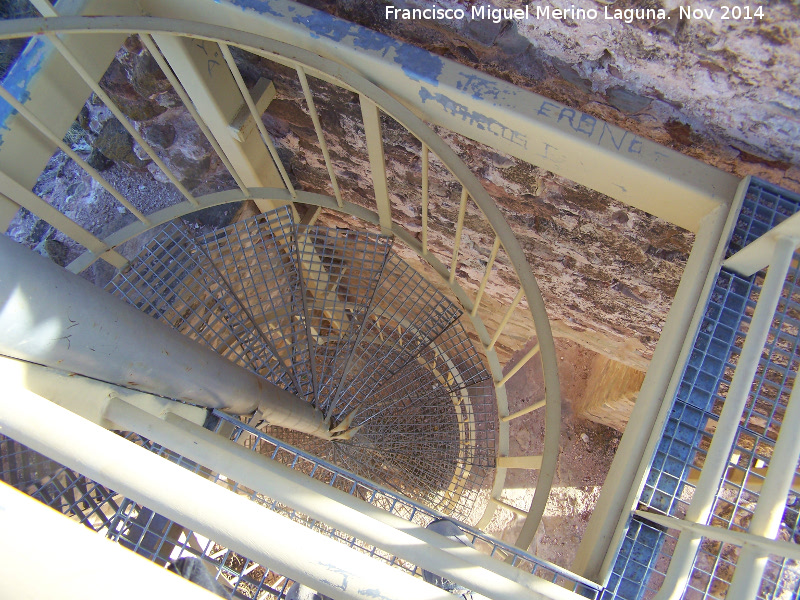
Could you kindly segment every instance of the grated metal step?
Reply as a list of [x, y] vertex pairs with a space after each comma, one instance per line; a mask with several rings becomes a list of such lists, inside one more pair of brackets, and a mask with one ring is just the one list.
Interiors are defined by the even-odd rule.
[[125, 271], [119, 274], [106, 288], [113, 294], [270, 381], [308, 401], [331, 419], [332, 426], [349, 423], [349, 435], [329, 442], [273, 426], [271, 433], [367, 478], [388, 485], [447, 514], [466, 518], [493, 471], [495, 452], [496, 405], [485, 366], [459, 320], [462, 311], [391, 251], [392, 238], [377, 234], [295, 224], [290, 207], [283, 207], [196, 238], [174, 222], [157, 236]]

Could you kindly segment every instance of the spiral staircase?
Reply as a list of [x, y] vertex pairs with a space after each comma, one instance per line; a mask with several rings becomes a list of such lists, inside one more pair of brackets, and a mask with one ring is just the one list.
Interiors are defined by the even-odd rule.
[[[31, 354], [26, 339], [36, 328], [8, 333], [4, 346], [10, 372], [22, 367], [32, 388], [51, 399], [74, 381], [83, 400], [55, 400], [72, 411], [123, 434], [137, 446], [167, 456], [224, 485], [231, 473], [217, 454], [200, 461], [194, 441], [181, 451], [176, 426], [191, 428], [195, 440], [203, 437], [200, 423], [241, 446], [325, 483], [335, 491], [314, 490], [322, 498], [344, 492], [380, 509], [379, 520], [399, 516], [419, 528], [445, 516], [461, 520], [474, 545], [518, 566], [500, 577], [518, 580], [506, 594], [547, 585], [595, 594], [596, 585], [481, 532], [497, 509], [530, 516], [525, 537], [533, 537], [555, 472], [560, 401], [551, 339], [541, 298], [515, 239], [477, 179], [444, 141], [400, 103], [360, 75], [298, 47], [261, 36], [235, 46], [295, 72], [312, 119], [333, 194], [329, 197], [297, 189], [259, 115], [257, 91], [247, 89], [222, 31], [248, 38], [243, 30], [221, 28], [209, 39], [200, 23], [124, 16], [105, 21], [65, 18], [46, 2], [35, 4], [51, 28], [58, 20], [107, 52], [125, 40], [113, 31], [136, 31], [238, 188], [195, 197], [131, 124], [98, 82], [103, 71], [66, 30], [32, 40], [0, 89], [0, 95], [17, 114], [16, 127], [3, 146], [44, 142], [63, 152], [127, 211], [122, 227], [101, 238], [25, 188], [24, 175], [2, 175], [8, 197], [88, 250], [66, 267], [78, 274], [100, 260], [119, 270], [106, 289], [146, 318], [146, 322], [71, 279], [41, 265], [19, 266], [28, 259], [8, 248], [6, 272], [36, 273], [30, 282], [4, 280], [31, 298], [46, 297], [53, 284], [61, 290], [55, 320], [68, 319], [61, 347]], [[129, 484], [83, 466], [17, 431], [4, 441], [3, 480], [159, 563], [189, 555], [215, 565], [234, 593], [254, 597], [285, 594], [298, 573], [296, 564], [272, 571], [276, 558], [242, 546], [244, 537], [224, 546], [205, 527], [162, 506], [156, 498], [123, 492]], [[147, 215], [57, 135], [59, 121], [85, 102], [85, 87], [110, 110], [183, 198], [181, 202]], [[509, 422], [504, 386], [511, 373], [504, 375], [494, 348], [516, 309], [529, 304], [546, 364], [548, 432], [543, 456], [508, 457]], [[339, 187], [309, 80], [358, 92], [376, 200], [372, 207], [351, 203]], [[278, 484], [290, 475], [278, 470], [268, 484], [238, 477], [233, 490], [364, 552], [419, 575], [426, 560], [412, 560], [408, 544], [389, 547], [353, 515], [344, 523], [340, 509], [323, 511], [283, 492]], [[383, 167], [382, 115], [389, 115], [419, 140], [422, 165], [422, 240], [393, 222]], [[62, 88], [63, 115], [36, 106], [44, 98], [32, 88], [27, 102], [17, 88], [49, 80], [43, 72], [28, 82], [27, 71], [43, 52], [54, 65], [61, 64], [78, 76], [80, 92]], [[465, 223], [477, 219], [488, 234], [486, 274], [476, 296], [465, 293], [458, 280], [459, 248]], [[444, 176], [462, 189], [448, 257], [429, 241], [436, 207], [428, 192], [430, 178]], [[518, 291], [494, 336], [483, 325], [478, 306], [500, 264], [523, 269]], [[202, 235], [175, 220], [200, 210], [250, 199], [264, 213]], [[508, 467], [540, 470], [535, 500], [530, 510], [511, 505], [501, 498]], [[206, 56], [211, 44], [230, 72], [223, 84], [190, 74], [197, 46]], [[113, 411], [131, 406], [175, 420], [166, 438], [153, 431], [164, 424], [133, 425]], [[480, 561], [481, 567], [466, 580], [440, 569], [439, 574], [477, 591], [505, 567]], [[365, 231], [312, 224], [327, 210], [358, 218]], [[435, 286], [390, 249], [398, 244], [420, 255], [438, 282]], [[214, 113], [232, 93], [240, 98], [239, 134], [231, 137], [229, 121]], [[141, 234], [155, 236], [137, 256], [123, 256], [118, 249]], [[120, 352], [96, 362], [94, 351], [114, 345]], [[153, 23], [198, 30], [177, 35]], [[249, 117], [249, 139], [242, 142], [241, 122]], [[24, 19], [6, 25], [25, 36]], [[65, 371], [83, 375], [69, 382], [59, 376]], [[98, 329], [81, 336], [88, 320]], [[236, 451], [223, 443], [222, 455]], [[538, 355], [536, 349], [517, 368]]]
[[[798, 450], [786, 435], [774, 441], [782, 419], [795, 419], [787, 398], [793, 377], [794, 287], [781, 294], [798, 236], [798, 197], [761, 181], [736, 179], [644, 140], [622, 146], [626, 134], [603, 123], [590, 131], [547, 121], [557, 104], [289, 0], [82, 2], [31, 0], [42, 18], [1, 21], [0, 39], [31, 39], [0, 87], [5, 128], [0, 149], [0, 220], [6, 227], [21, 208], [56, 229], [81, 252], [63, 269], [0, 238], [0, 371], [7, 388], [0, 405], [0, 480], [162, 566], [193, 558], [210, 568], [229, 597], [287, 598], [300, 582], [334, 598], [448, 598], [454, 588], [493, 598], [642, 598], [660, 594], [731, 598], [772, 577], [775, 589], [790, 589], [795, 548], [774, 539], [777, 525], [764, 516], [791, 495]], [[527, 553], [545, 511], [556, 469], [561, 411], [555, 347], [542, 297], [518, 240], [479, 180], [445, 140], [453, 132], [546, 168], [696, 232], [696, 242], [635, 409], [571, 572]], [[35, 589], [76, 597], [86, 582], [108, 594], [188, 595], [201, 593], [76, 529], [2, 486], [3, 579], [18, 596]], [[98, 83], [115, 53], [133, 33], [148, 51], [229, 174], [231, 188], [195, 196]], [[147, 212], [63, 139], [89, 94], [119, 120], [179, 200]], [[248, 87], [236, 61], [244, 55], [274, 66], [306, 104], [330, 194], [300, 190], [261, 115], [270, 100], [266, 83]], [[335, 151], [316, 106], [320, 84], [351, 95], [358, 107], [372, 183], [370, 199], [351, 197], [339, 186]], [[124, 217], [110, 232], [31, 192], [54, 151], [67, 157]], [[419, 227], [403, 227], [391, 200], [384, 135], [389, 120], [412, 138], [419, 161]], [[541, 361], [546, 397], [511, 413], [504, 386], [519, 369], [533, 359]], [[262, 213], [211, 231], [198, 231], [180, 218], [250, 200]], [[510, 322], [528, 322], [538, 343], [505, 371], [496, 351]], [[542, 410], [545, 429], [539, 456], [513, 456], [509, 441], [531, 412]], [[535, 472], [535, 493], [522, 507], [505, 496], [509, 468]], [[752, 416], [758, 402], [772, 406], [754, 444], [731, 438], [738, 421]], [[523, 521], [516, 545], [501, 542], [483, 531], [498, 513]], [[479, 284], [460, 271], [467, 230], [486, 259]], [[779, 369], [783, 387], [746, 404], [760, 359], [762, 372]], [[97, 263], [117, 270], [105, 292], [78, 277]], [[730, 485], [740, 485], [735, 510], [749, 510], [746, 520], [718, 522]], [[740, 551], [744, 557], [724, 593], [712, 585]], [[447, 178], [458, 208], [432, 197], [434, 179]], [[51, 577], [32, 584], [32, 563], [49, 565]], [[435, 532], [444, 518], [462, 532], [447, 538]], [[490, 298], [497, 286], [519, 289], [513, 299]], [[772, 277], [744, 280], [769, 264]], [[781, 557], [774, 568], [761, 562], [769, 554]], [[776, 354], [760, 355], [769, 338]], [[764, 478], [762, 462], [777, 465]], [[720, 412], [719, 396], [733, 397]], [[752, 464], [736, 463], [749, 451]]]
[[335, 435], [329, 441], [273, 426], [266, 431], [369, 480], [387, 485], [442, 512], [464, 519], [493, 467], [495, 406], [492, 391], [481, 384], [490, 378], [459, 320], [460, 310], [391, 251], [391, 237], [295, 223], [290, 208], [283, 207], [195, 239], [186, 229], [170, 223], [108, 287], [111, 292], [142, 311], [304, 400], [323, 413]]

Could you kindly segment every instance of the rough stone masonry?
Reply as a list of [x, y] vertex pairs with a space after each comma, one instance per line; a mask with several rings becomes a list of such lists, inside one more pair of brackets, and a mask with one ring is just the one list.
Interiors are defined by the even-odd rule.
[[[604, 120], [741, 177], [751, 174], [800, 192], [800, 51], [800, 8], [795, 2], [764, 3], [759, 17], [729, 10], [725, 20], [719, 2], [678, 3], [672, 0], [552, 1], [546, 18], [533, 18], [545, 3], [502, 0], [492, 3], [444, 0], [435, 3], [361, 0], [302, 0], [307, 4], [523, 87], [590, 116]], [[542, 289], [556, 335], [574, 339], [587, 348], [634, 369], [646, 370], [693, 242], [693, 234], [546, 171], [446, 131], [438, 131], [480, 178], [514, 230]], [[107, 72], [103, 85], [195, 195], [234, 186], [232, 181], [182, 107], [147, 51], [132, 37]], [[293, 70], [238, 52], [237, 61], [250, 86], [261, 76], [274, 80], [278, 95], [263, 117], [299, 187], [311, 192], [331, 193], [328, 176], [304, 98]], [[369, 165], [357, 96], [309, 78], [345, 199], [368, 206], [374, 203]], [[394, 217], [413, 232], [421, 229], [420, 201], [421, 167], [419, 142], [386, 116], [382, 121]], [[115, 123], [91, 100], [79, 132], [112, 164], [106, 173], [129, 187], [128, 194], [155, 197], [145, 174], [164, 177], [124, 136], [110, 136]], [[449, 264], [449, 240], [458, 209], [460, 188], [436, 160], [431, 162], [431, 250]], [[72, 166], [53, 163], [36, 190], [55, 204], [70, 203], [77, 211], [102, 199], [90, 181], [66, 181], [60, 173]], [[469, 212], [457, 274], [474, 290], [480, 282], [493, 240]], [[501, 277], [486, 291], [481, 313], [491, 330], [516, 291], [509, 265], [501, 258], [495, 268]], [[535, 333], [521, 309], [497, 347], [504, 362]], [[386, 18], [386, 9], [462, 11], [465, 18]], [[328, 213], [322, 223], [362, 228], [364, 225]], [[102, 140], [123, 141], [119, 158]], [[122, 223], [97, 223], [98, 233]], [[117, 220], [131, 217], [107, 210]], [[425, 272], [414, 256], [403, 255]]]
[[[456, 0], [433, 2], [346, 0], [300, 0], [306, 4], [428, 50], [537, 93], [741, 177], [752, 174], [800, 192], [800, 85], [795, 74], [800, 72], [800, 7], [796, 2], [756, 3], [746, 9], [720, 2], [663, 0], [498, 1], [491, 3]], [[515, 230], [542, 289], [556, 335], [572, 338], [590, 349], [640, 371], [646, 369], [693, 243], [693, 234], [560, 177], [447, 132], [441, 133], [478, 175]], [[393, 211], [411, 229], [419, 228], [419, 164], [415, 144], [385, 122], [391, 141], [388, 145]], [[492, 241], [482, 232], [468, 227], [466, 249], [458, 271], [477, 287]], [[361, 126], [353, 111], [331, 99], [325, 121], [339, 124], [348, 153], [360, 145]], [[457, 190], [443, 179], [436, 201], [441, 220], [433, 222], [432, 244], [442, 239], [457, 210]], [[308, 134], [310, 123], [291, 122], [301, 102], [268, 111], [277, 119], [288, 117], [289, 133], [300, 136], [299, 155], [313, 142]], [[516, 320], [499, 351], [507, 357], [534, 332], [524, 317]], [[490, 323], [516, 291], [511, 286], [490, 288], [486, 314]], [[297, 174], [305, 184], [326, 192], [324, 173], [313, 160]], [[363, 193], [358, 177], [368, 177], [365, 169], [345, 168], [345, 188], [356, 197]], [[350, 163], [366, 165], [364, 157]]]

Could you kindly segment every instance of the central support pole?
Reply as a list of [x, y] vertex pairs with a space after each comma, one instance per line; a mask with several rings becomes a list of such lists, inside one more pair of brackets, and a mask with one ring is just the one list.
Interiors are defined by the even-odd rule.
[[269, 423], [326, 439], [332, 437], [323, 414], [308, 403], [192, 341], [87, 282], [17, 244], [4, 236], [0, 236], [0, 354], [76, 373], [102, 381], [164, 397], [247, 415], [258, 409]]

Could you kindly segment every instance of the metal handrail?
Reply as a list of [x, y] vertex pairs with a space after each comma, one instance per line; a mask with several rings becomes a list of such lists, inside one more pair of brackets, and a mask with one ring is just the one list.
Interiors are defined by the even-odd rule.
[[[457, 524], [473, 543], [477, 540], [490, 548], [488, 554], [505, 560], [516, 566], [526, 561], [532, 565], [530, 569], [531, 574], [554, 581], [560, 577], [573, 584], [573, 591], [581, 586], [597, 592], [602, 588], [598, 584], [576, 575], [568, 570], [513, 546], [441, 512], [426, 506], [392, 489], [382, 486], [312, 454], [289, 444], [243, 422], [239, 418], [214, 409], [213, 414], [220, 419], [214, 430], [219, 431], [223, 422], [230, 423], [234, 428], [229, 437], [241, 444], [243, 436], [253, 436], [249, 447], [255, 451], [259, 442], [266, 442], [275, 448], [269, 457], [274, 460], [280, 452], [284, 452], [294, 457], [289, 467], [295, 469], [299, 457], [314, 466], [308, 476], [313, 477], [317, 469], [321, 468], [335, 475], [327, 484], [333, 486], [338, 476], [352, 483], [348, 492], [352, 496], [358, 491], [366, 491], [370, 499], [361, 499], [410, 521], [420, 518], [426, 523], [436, 519], [447, 519]], [[378, 497], [387, 499], [390, 504], [388, 508], [377, 503]], [[541, 571], [550, 572], [549, 576], [545, 576]]]
[[[535, 325], [546, 388], [544, 450], [535, 494], [517, 543], [522, 547], [530, 545], [543, 512], [554, 476], [559, 442], [560, 396], [554, 343], [542, 296], [520, 246], [499, 210], [475, 176], [448, 145], [405, 106], [357, 73], [306, 49], [212, 24], [147, 17], [55, 17], [43, 19], [21, 19], [0, 23], [0, 40], [45, 34], [81, 75], [80, 64], [58, 40], [58, 34], [126, 32], [137, 32], [146, 39], [152, 34], [186, 36], [220, 43], [222, 48], [230, 44], [311, 75], [360, 94], [365, 115], [372, 105], [394, 118], [423, 143], [423, 158], [433, 151], [462, 186], [462, 198], [453, 251], [453, 261], [449, 268], [428, 251], [427, 244], [418, 242], [412, 233], [395, 222], [387, 222], [388, 199], [378, 200], [378, 210], [374, 211], [334, 198], [286, 189], [242, 189], [195, 198], [184, 194], [188, 200], [147, 217], [148, 223], [140, 221], [114, 233], [97, 243], [86, 243], [86, 234], [74, 223], [62, 217], [63, 232], [92, 250], [69, 265], [70, 270], [81, 271], [101, 256], [116, 266], [121, 266], [114, 250], [121, 242], [158, 224], [209, 206], [257, 198], [291, 202], [296, 201], [340, 211], [388, 229], [431, 266], [466, 310], [481, 342], [494, 380], [500, 420], [498, 427], [501, 457], [508, 454], [509, 420], [519, 414], [509, 415], [501, 365], [494, 346], [508, 318], [494, 335], [490, 335], [478, 313], [478, 307], [489, 280], [494, 260], [489, 263], [478, 293], [473, 297], [460, 285], [455, 267], [458, 262], [460, 236], [469, 198], [495, 234], [494, 246], [504, 248], [519, 282]], [[479, 525], [485, 526], [498, 506], [504, 485], [506, 467], [498, 467], [495, 473], [492, 501]], [[33, 193], [8, 193], [12, 199], [35, 213], [42, 208]], [[426, 216], [428, 211], [427, 194], [422, 195]], [[4, 174], [3, 183], [13, 186], [13, 180]], [[262, 131], [265, 143], [270, 146], [269, 137]], [[40, 130], [48, 138], [54, 133]], [[427, 231], [423, 230], [423, 240], [427, 240]], [[423, 176], [423, 183], [427, 182], [427, 171]], [[514, 303], [522, 299], [519, 293]]]

